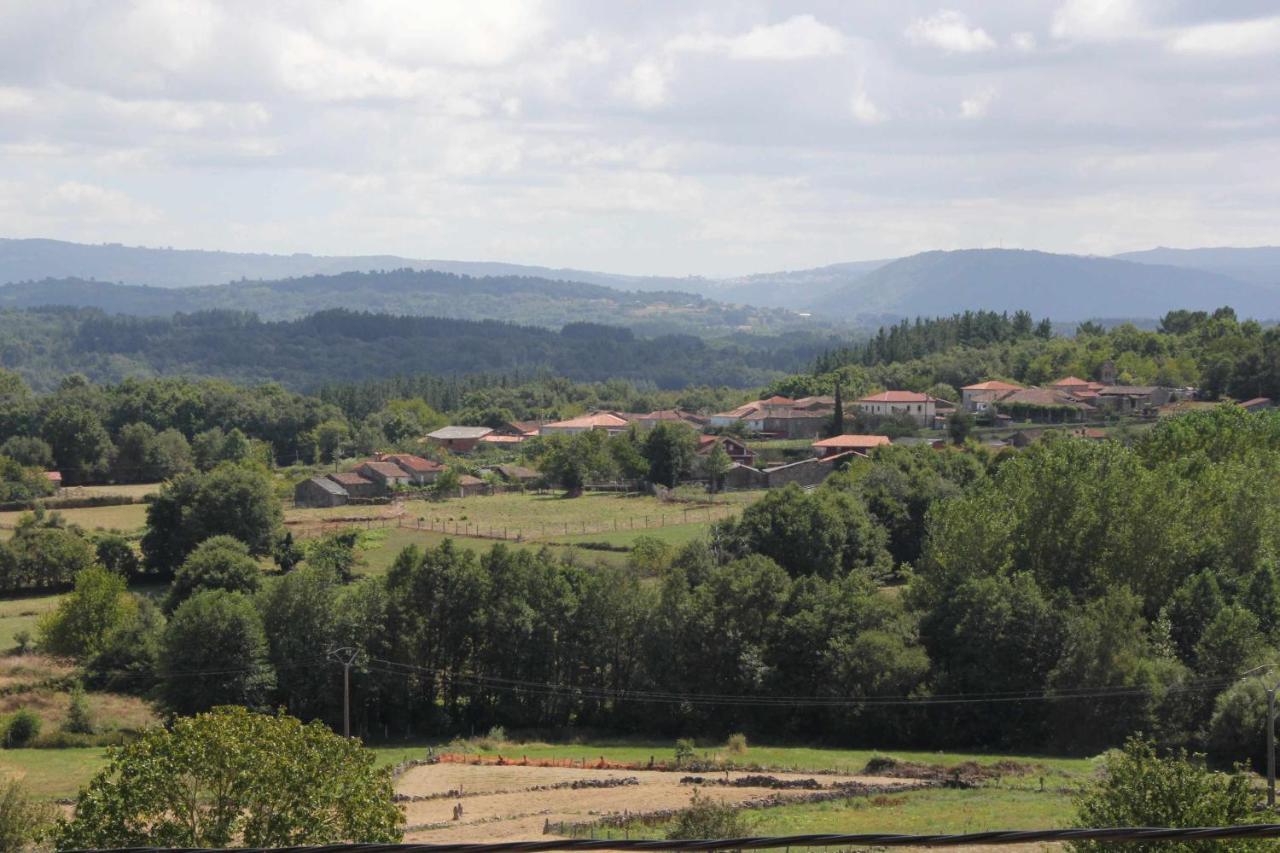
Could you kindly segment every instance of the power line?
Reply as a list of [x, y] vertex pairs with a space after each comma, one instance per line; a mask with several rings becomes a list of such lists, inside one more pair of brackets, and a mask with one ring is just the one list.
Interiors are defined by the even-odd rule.
[[[960, 705], [1137, 697], [1149, 695], [1148, 688], [1128, 687], [1073, 688], [1073, 692], [1028, 692], [1016, 695], [996, 694], [977, 694], [930, 697], [803, 697], [715, 694], [687, 694], [580, 686], [524, 681], [477, 675], [458, 674], [374, 658], [366, 670], [392, 675], [427, 674], [454, 683], [491, 691], [558, 697], [671, 704], [754, 707], [916, 707], [939, 705]], [[1185, 693], [1216, 689], [1233, 683], [1235, 679], [1216, 679], [1170, 686], [1169, 693]]]

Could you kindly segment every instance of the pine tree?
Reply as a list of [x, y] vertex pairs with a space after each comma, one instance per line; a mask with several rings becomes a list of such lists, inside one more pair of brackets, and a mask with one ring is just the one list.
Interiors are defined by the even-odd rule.
[[834, 408], [832, 428], [832, 436], [842, 435], [844, 431], [844, 410], [843, 406], [841, 385], [838, 379], [836, 380], [834, 390]]

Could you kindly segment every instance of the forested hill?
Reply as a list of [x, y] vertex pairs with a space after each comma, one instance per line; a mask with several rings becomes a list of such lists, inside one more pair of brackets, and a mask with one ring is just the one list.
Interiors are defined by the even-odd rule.
[[667, 291], [629, 292], [587, 283], [522, 276], [474, 277], [443, 272], [399, 269], [385, 272], [349, 272], [270, 281], [246, 281], [214, 286], [171, 288], [115, 284], [74, 278], [19, 282], [0, 286], [0, 306], [23, 308], [55, 305], [98, 308], [108, 313], [155, 316], [223, 309], [252, 312], [267, 320], [295, 319], [334, 308], [383, 313], [476, 320], [493, 319], [558, 328], [568, 322], [583, 321], [624, 325], [650, 335], [677, 332], [720, 334], [746, 326], [777, 331], [811, 327], [816, 323], [783, 310], [726, 305], [691, 294]]
[[249, 382], [272, 380], [303, 391], [328, 382], [424, 373], [442, 375], [490, 372], [550, 373], [580, 382], [619, 378], [670, 389], [696, 385], [756, 386], [805, 367], [833, 341], [812, 336], [789, 336], [785, 339], [741, 336], [739, 343], [714, 345], [692, 335], [668, 335], [644, 340], [623, 328], [585, 323], [569, 324], [559, 331], [500, 322], [400, 316], [333, 310], [289, 321], [261, 321], [252, 314], [224, 311], [157, 317], [110, 316], [93, 309], [52, 308], [25, 310], [0, 310], [0, 365], [19, 372], [37, 389], [53, 388], [68, 373], [81, 373], [96, 381], [115, 381], [132, 376], [202, 376]]
[[945, 252], [927, 252], [898, 260], [853, 279], [844, 287], [833, 291], [817, 302], [817, 309], [836, 317], [937, 315], [979, 309], [999, 311], [1026, 310], [1038, 317], [1051, 316], [1056, 321], [1079, 321], [1101, 317], [1158, 317], [1173, 309], [1209, 310], [1230, 303], [1240, 315], [1261, 320], [1280, 318], [1280, 286], [1266, 286], [1203, 270], [1091, 257], [1018, 250], [983, 249]]

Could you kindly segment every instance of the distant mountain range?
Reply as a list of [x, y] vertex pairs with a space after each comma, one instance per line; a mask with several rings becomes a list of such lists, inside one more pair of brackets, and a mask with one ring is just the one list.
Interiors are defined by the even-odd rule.
[[[1230, 304], [1241, 314], [1262, 319], [1280, 319], [1280, 248], [1153, 249], [1110, 258], [995, 249], [926, 252], [901, 259], [842, 263], [817, 268], [720, 279], [637, 276], [500, 263], [426, 260], [389, 256], [274, 255], [75, 244], [57, 240], [0, 240], [0, 283], [0, 304], [16, 307], [57, 304], [99, 307], [117, 313], [159, 314], [219, 307], [253, 311], [266, 318], [287, 319], [330, 307], [475, 319], [504, 319], [552, 326], [575, 319], [625, 324], [645, 331], [693, 331], [717, 333], [742, 328], [784, 331], [803, 319], [789, 312], [811, 314], [810, 322], [873, 323], [896, 317], [935, 316], [968, 309], [1025, 310], [1063, 322], [1112, 317], [1155, 318], [1174, 308], [1207, 309]], [[348, 275], [384, 271], [383, 275]]]
[[23, 309], [50, 306], [97, 308], [111, 314], [158, 316], [214, 310], [249, 311], [266, 320], [292, 320], [333, 309], [469, 320], [501, 320], [556, 329], [574, 321], [622, 325], [649, 336], [684, 332], [713, 337], [744, 330], [762, 333], [820, 330], [821, 323], [784, 309], [724, 304], [692, 294], [664, 291], [624, 291], [589, 283], [511, 275], [478, 277], [428, 270], [399, 269], [383, 272], [350, 272], [266, 281], [236, 281], [228, 284], [187, 287], [159, 287], [67, 278], [20, 282], [0, 286], [0, 307]]

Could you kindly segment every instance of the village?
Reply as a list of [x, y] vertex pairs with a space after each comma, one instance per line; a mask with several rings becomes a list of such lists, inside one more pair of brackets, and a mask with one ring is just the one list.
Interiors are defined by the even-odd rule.
[[[993, 379], [961, 387], [958, 401], [947, 400], [916, 391], [886, 390], [850, 401], [846, 410], [837, 390], [834, 395], [792, 398], [776, 395], [746, 403], [728, 411], [706, 414], [671, 408], [643, 413], [592, 411], [564, 420], [513, 421], [496, 427], [448, 425], [421, 437], [422, 453], [379, 453], [344, 470], [315, 476], [296, 484], [293, 503], [299, 507], [326, 507], [387, 501], [394, 497], [462, 498], [504, 491], [549, 488], [557, 486], [529, 460], [540, 439], [598, 431], [614, 436], [631, 430], [646, 431], [665, 423], [683, 424], [697, 434], [697, 456], [704, 460], [719, 446], [730, 460], [727, 469], [716, 478], [691, 478], [713, 492], [777, 488], [791, 483], [810, 488], [855, 459], [868, 457], [878, 446], [923, 444], [939, 450], [968, 438], [991, 450], [1024, 448], [1052, 431], [1090, 440], [1106, 440], [1117, 425], [1147, 425], [1163, 417], [1219, 404], [1196, 399], [1196, 389], [1117, 384], [1114, 365], [1103, 364], [1097, 381], [1068, 375], [1041, 387]], [[1250, 412], [1272, 408], [1271, 398], [1257, 397], [1236, 404]], [[958, 434], [952, 424], [966, 422], [965, 434]]]

